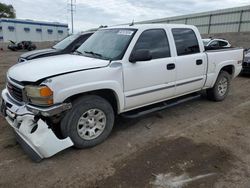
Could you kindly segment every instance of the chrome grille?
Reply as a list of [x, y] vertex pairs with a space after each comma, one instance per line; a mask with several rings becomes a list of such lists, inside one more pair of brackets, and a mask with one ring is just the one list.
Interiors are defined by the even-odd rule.
[[16, 86], [10, 82], [7, 83], [7, 88], [11, 96], [18, 101], [21, 102], [23, 101], [23, 94], [22, 89]]

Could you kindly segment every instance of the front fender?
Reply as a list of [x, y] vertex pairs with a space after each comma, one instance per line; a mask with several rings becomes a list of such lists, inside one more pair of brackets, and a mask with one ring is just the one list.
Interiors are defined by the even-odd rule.
[[104, 68], [98, 69], [85, 71], [74, 73], [62, 75], [45, 80], [42, 84], [47, 86], [51, 88], [54, 94], [53, 101], [54, 99], [54, 103], [61, 103], [70, 97], [75, 95], [97, 90], [108, 89], [113, 91], [116, 97], [118, 104], [118, 113], [124, 109], [124, 98], [123, 89], [122, 72], [121, 68], [110, 68], [106, 67], [108, 68]]
[[118, 83], [113, 81], [101, 81], [103, 82], [89, 83], [88, 83], [67, 88], [60, 90], [54, 98], [55, 102], [60, 101], [64, 101], [68, 98], [75, 95], [97, 90], [108, 89], [113, 91], [116, 97], [116, 99], [118, 103], [118, 112], [120, 112], [123, 108], [124, 110], [124, 98], [122, 89]]

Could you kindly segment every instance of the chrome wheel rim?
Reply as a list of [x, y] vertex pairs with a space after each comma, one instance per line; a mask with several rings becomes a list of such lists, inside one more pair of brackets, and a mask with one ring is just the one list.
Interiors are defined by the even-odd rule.
[[219, 82], [218, 87], [218, 93], [220, 96], [224, 96], [226, 94], [228, 87], [228, 82], [227, 78], [223, 77]]
[[96, 138], [102, 134], [106, 126], [106, 116], [104, 112], [102, 110], [98, 109], [90, 109], [82, 114], [78, 121], [77, 128], [78, 135], [85, 140], [92, 140]]

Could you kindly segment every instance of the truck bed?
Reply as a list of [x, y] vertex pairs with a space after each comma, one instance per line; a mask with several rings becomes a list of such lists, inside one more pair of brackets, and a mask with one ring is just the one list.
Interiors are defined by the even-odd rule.
[[232, 78], [236, 77], [241, 71], [242, 67], [243, 53], [243, 48], [226, 48], [222, 49], [212, 50], [205, 51], [205, 52], [207, 56], [207, 63], [208, 61], [207, 68], [207, 80], [205, 86], [206, 88], [212, 87], [215, 82], [218, 75], [222, 67], [229, 66], [233, 67], [232, 68]]

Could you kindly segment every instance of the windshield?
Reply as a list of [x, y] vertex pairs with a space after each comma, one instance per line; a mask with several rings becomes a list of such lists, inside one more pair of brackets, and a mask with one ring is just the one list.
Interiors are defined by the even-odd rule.
[[64, 49], [74, 41], [79, 35], [71, 35], [67, 37], [62, 40], [52, 47], [55, 49], [63, 50]]
[[135, 29], [103, 29], [105, 30], [100, 30], [96, 32], [83, 44], [77, 49], [77, 52], [85, 56], [89, 56], [102, 59], [115, 60], [121, 60], [128, 46], [136, 31]]
[[205, 47], [206, 45], [207, 47], [208, 43], [212, 40], [208, 39], [204, 39], [202, 40]]

